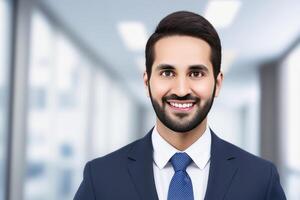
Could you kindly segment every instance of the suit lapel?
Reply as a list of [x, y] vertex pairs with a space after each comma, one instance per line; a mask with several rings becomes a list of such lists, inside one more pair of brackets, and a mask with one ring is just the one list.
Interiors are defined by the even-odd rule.
[[128, 155], [128, 171], [130, 176], [141, 199], [146, 200], [158, 200], [154, 179], [153, 170], [153, 150], [151, 137], [152, 129], [147, 135], [136, 143], [131, 150]]
[[212, 135], [211, 158], [209, 176], [207, 188], [205, 198], [205, 200], [219, 200], [224, 199], [225, 195], [228, 190], [233, 178], [236, 173], [238, 169], [235, 163], [235, 157], [228, 147], [227, 149], [225, 142], [219, 138], [211, 131]]
[[[205, 198], [205, 200], [220, 200], [224, 198], [236, 173], [238, 168], [235, 164], [235, 155], [227, 148], [225, 142], [219, 138], [211, 131], [212, 138], [211, 155], [210, 167], [208, 183]], [[139, 195], [140, 199], [147, 200], [158, 200], [158, 197], [155, 185], [153, 171], [153, 149], [151, 137], [152, 129], [147, 135], [136, 143], [131, 150], [128, 155], [128, 171], [131, 178]]]

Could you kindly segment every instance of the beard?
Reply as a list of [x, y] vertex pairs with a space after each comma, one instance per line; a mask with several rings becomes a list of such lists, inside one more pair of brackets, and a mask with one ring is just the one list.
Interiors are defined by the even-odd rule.
[[[168, 128], [175, 132], [187, 132], [192, 130], [202, 123], [202, 122], [207, 116], [213, 104], [215, 93], [216, 88], [216, 84], [215, 83], [213, 92], [211, 96], [207, 101], [203, 102], [203, 106], [200, 106], [203, 100], [202, 100], [198, 97], [192, 96], [191, 94], [185, 95], [187, 96], [180, 97], [174, 94], [173, 94], [169, 96], [165, 96], [161, 99], [162, 105], [160, 105], [158, 101], [154, 99], [151, 93], [151, 89], [149, 84], [148, 87], [149, 93], [152, 105], [157, 116], [160, 121]], [[185, 119], [191, 114], [185, 113], [177, 113], [173, 114], [177, 117], [177, 119], [173, 119], [167, 112], [166, 108], [168, 103], [167, 100], [191, 100], [195, 101], [194, 105], [192, 106], [197, 106], [198, 108], [193, 115], [191, 119]]]

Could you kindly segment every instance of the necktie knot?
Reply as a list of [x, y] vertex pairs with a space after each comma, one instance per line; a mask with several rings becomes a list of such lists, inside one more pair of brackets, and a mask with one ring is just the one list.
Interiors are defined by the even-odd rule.
[[175, 171], [175, 172], [180, 171], [185, 171], [187, 167], [191, 162], [192, 160], [188, 154], [186, 153], [176, 153], [172, 156], [171, 161], [171, 163]]

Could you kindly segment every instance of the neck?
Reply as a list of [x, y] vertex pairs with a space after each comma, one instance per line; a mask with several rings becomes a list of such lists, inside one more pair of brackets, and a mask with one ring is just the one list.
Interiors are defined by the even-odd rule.
[[170, 144], [175, 148], [178, 150], [183, 151], [187, 149], [189, 147], [201, 137], [204, 133], [206, 129], [207, 123], [207, 118], [205, 118], [197, 127], [187, 132], [181, 133], [183, 132], [175, 132], [168, 128], [157, 119], [157, 130], [160, 135]]

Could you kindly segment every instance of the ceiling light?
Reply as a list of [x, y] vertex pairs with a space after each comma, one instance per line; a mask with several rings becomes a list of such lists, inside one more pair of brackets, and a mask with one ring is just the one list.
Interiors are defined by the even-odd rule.
[[120, 34], [126, 46], [131, 50], [135, 51], [140, 50], [144, 50], [147, 40], [146, 28], [145, 27], [142, 23], [138, 22], [120, 22], [117, 27]]
[[241, 2], [237, 0], [211, 0], [209, 2], [204, 15], [206, 19], [212, 23], [213, 24], [215, 28], [224, 28], [230, 25], [234, 19], [241, 5]]

